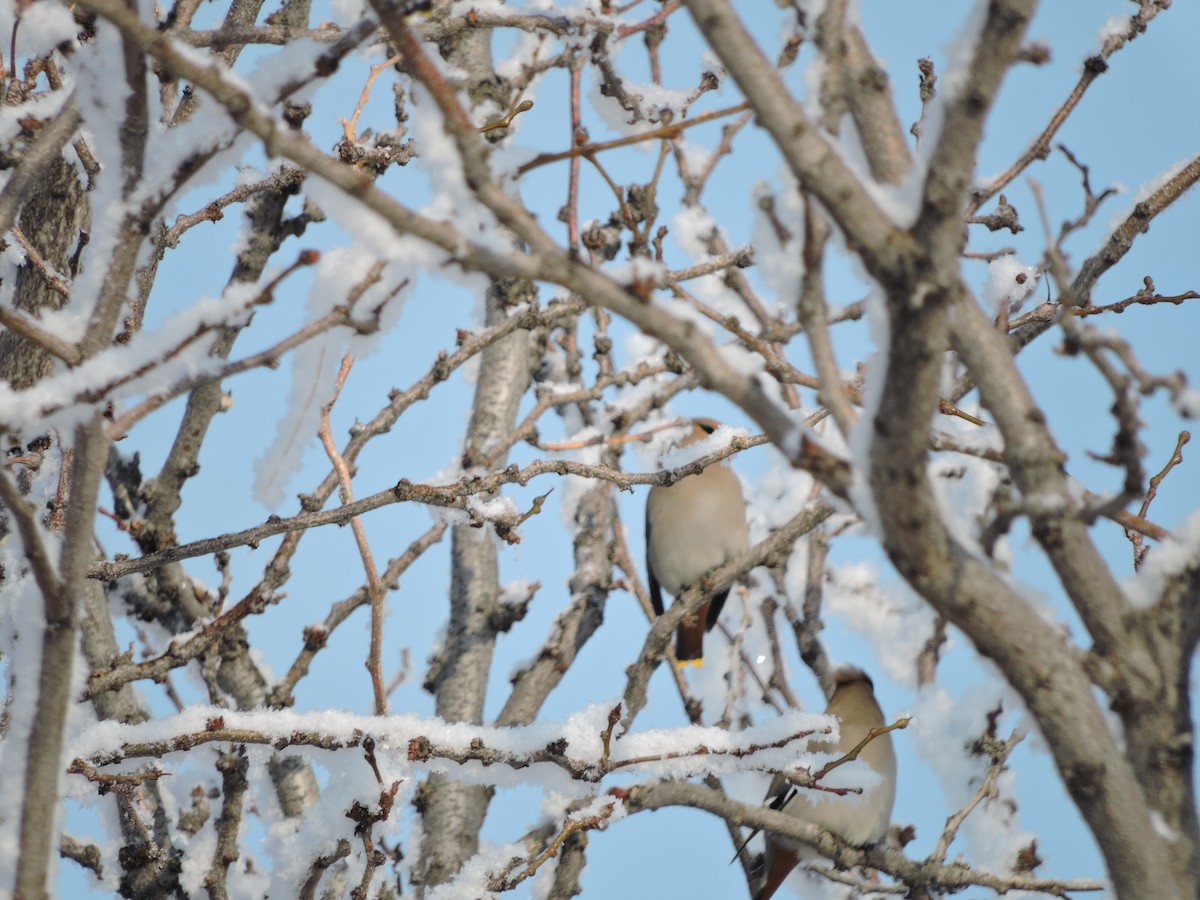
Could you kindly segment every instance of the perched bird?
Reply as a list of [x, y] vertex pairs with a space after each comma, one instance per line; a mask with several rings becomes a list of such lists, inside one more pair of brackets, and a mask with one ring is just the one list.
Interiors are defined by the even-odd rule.
[[[884, 733], [871, 740], [857, 756], [879, 775], [879, 781], [859, 795], [849, 794], [843, 796], [797, 787], [778, 776], [768, 792], [765, 803], [772, 808], [825, 828], [857, 846], [872, 844], [884, 836], [889, 826], [896, 792], [897, 765], [890, 733]], [[841, 719], [838, 742], [814, 742], [809, 745], [812, 750], [841, 756], [854, 749], [872, 729], [885, 726], [885, 719], [874, 695], [872, 680], [860, 669], [845, 666], [834, 673], [835, 687], [825, 713]], [[769, 900], [799, 862], [801, 850], [813, 852], [807, 845], [768, 832], [764, 857], [765, 881], [753, 900]]]
[[[656, 615], [663, 614], [662, 589], [676, 597], [684, 588], [694, 585], [708, 571], [728, 561], [747, 549], [749, 544], [743, 495], [737, 475], [728, 466], [712, 465], [669, 486], [655, 486], [650, 490], [646, 508], [646, 550], [650, 598]], [[727, 588], [713, 595], [693, 617], [685, 617], [677, 632], [676, 657], [681, 664], [691, 660], [698, 666], [702, 662], [704, 633], [715, 625], [729, 592]], [[709, 419], [694, 419], [691, 433], [677, 444], [682, 447], [702, 439], [716, 430], [719, 424]]]

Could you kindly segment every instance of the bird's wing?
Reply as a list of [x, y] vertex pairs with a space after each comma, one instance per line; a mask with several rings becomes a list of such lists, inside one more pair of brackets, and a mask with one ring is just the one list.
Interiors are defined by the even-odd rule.
[[[764, 800], [764, 805], [775, 811], [781, 811], [798, 790], [795, 785], [780, 776], [775, 776]], [[752, 839], [762, 830], [756, 827], [736, 850], [733, 860], [737, 858]]]
[[706, 630], [711, 631], [717, 622], [730, 591], [728, 588], [712, 596], [706, 618]]
[[647, 550], [646, 559], [646, 565], [648, 580], [648, 589], [653, 610], [656, 616], [661, 616], [664, 611], [661, 588], [650, 561], [649, 551], [651, 527], [648, 515], [645, 530], [645, 541]]

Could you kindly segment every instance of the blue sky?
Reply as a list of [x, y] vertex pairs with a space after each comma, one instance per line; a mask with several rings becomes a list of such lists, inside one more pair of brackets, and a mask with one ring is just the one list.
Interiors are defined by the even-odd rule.
[[[1139, 186], [1200, 151], [1200, 98], [1190, 60], [1200, 20], [1195, 4], [1178, 3], [1115, 57], [1058, 138], [1090, 167], [1092, 188], [1123, 187], [1065, 247], [1074, 266], [1099, 245], [1114, 217], [1128, 209]], [[745, 885], [720, 821], [694, 810], [635, 815], [589, 841], [585, 897], [742, 897]], [[270, 513], [292, 514], [295, 501], [268, 510], [253, 497], [253, 463], [273, 437], [294, 373], [288, 363], [232, 380], [233, 407], [216, 420], [201, 459], [201, 473], [186, 486], [178, 533], [182, 542], [254, 524]], [[1017, 67], [1004, 84], [981, 150], [976, 176], [985, 181], [1019, 155], [1066, 97], [1108, 17], [1129, 14], [1132, 3], [1044, 3], [1029, 33], [1052, 50], [1049, 64]], [[472, 282], [423, 272], [377, 352], [359, 357], [334, 416], [335, 436], [384, 405], [389, 388], [406, 387], [428, 369], [438, 349], [453, 347], [455, 329], [476, 323], [481, 302]], [[1058, 355], [1052, 333], [1023, 353], [1021, 364], [1068, 457], [1068, 471], [1094, 491], [1118, 489], [1121, 473], [1086, 456], [1107, 451], [1112, 436], [1111, 401], [1084, 359]], [[282, 603], [248, 625], [264, 666], [281, 676], [301, 646], [301, 630], [363, 582], [350, 529], [327, 529], [307, 537]], [[500, 710], [512, 669], [535, 652], [567, 598], [571, 557], [555, 490], [545, 512], [522, 527], [522, 544], [501, 551], [501, 580], [542, 582], [527, 619], [500, 641], [488, 699], [488, 716]], [[461, 371], [361, 456], [354, 490], [361, 497], [398, 481], [429, 479], [456, 463], [473, 385]], [[960, 2], [864, 0], [859, 8], [867, 38], [891, 77], [902, 124], [917, 119], [916, 58], [929, 55], [944, 75], [967, 6]], [[1102, 876], [1100, 859], [1036, 737], [1029, 737], [1011, 760], [1021, 826], [1036, 834], [1045, 876]], [[391, 698], [392, 710], [431, 714], [432, 698], [420, 688], [429, 651], [445, 622], [448, 540], [419, 560], [389, 599], [384, 668], [396, 669], [402, 648], [411, 652], [412, 674]], [[1198, 198], [1190, 194], [1162, 216], [1097, 288], [1095, 303], [1110, 303], [1135, 293], [1149, 274], [1164, 295], [1197, 288]], [[545, 707], [541, 721], [558, 721], [586, 704], [615, 702], [624, 687], [624, 669], [642, 642], [647, 623], [629, 593], [610, 596], [604, 624]], [[220, 223], [200, 226], [164, 262], [147, 320], [148, 327], [201, 296], [220, 294], [241, 220], [233, 213]], [[780, 191], [781, 165], [761, 132], [748, 128], [703, 199], [736, 247], [754, 238], [754, 185], [764, 181]], [[1200, 306], [1135, 307], [1099, 327], [1117, 329], [1154, 371], [1182, 369], [1199, 384]], [[296, 708], [369, 712], [372, 698], [365, 669], [366, 609], [341, 628], [314, 665]], [[918, 825], [912, 854], [928, 853], [954, 803], [945, 796], [935, 762], [918, 754], [910, 732], [896, 736], [902, 774], [894, 820]], [[537, 86], [535, 109], [522, 117], [515, 143], [551, 151], [566, 146], [566, 78], [554, 72]], [[1004, 191], [1026, 227], [1020, 236], [970, 231], [974, 250], [1013, 246], [1024, 263], [1037, 264], [1045, 241], [1029, 182], [1024, 175]], [[1014, 579], [1080, 635], [1047, 566], [1020, 526], [1010, 535]], [[309, 276], [302, 272], [260, 313], [234, 355], [249, 354], [302, 321]], [[313, 125], [318, 145], [332, 143], [373, 59], [349, 63], [315, 99]], [[364, 519], [378, 561], [397, 554], [432, 522], [424, 508], [392, 505]], [[1079, 173], [1057, 152], [1027, 172], [1044, 189], [1052, 227], [1080, 211]], [[541, 791], [524, 787], [500, 790], [484, 829], [485, 839], [513, 841], [536, 823]], [[994, 674], [956, 634], [940, 671], [951, 696], [975, 703]], [[902, 598], [904, 591], [868, 536], [836, 540], [830, 563], [840, 572], [868, 566], [882, 595]], [[879, 644], [854, 623], [829, 615], [824, 638], [832, 657], [880, 671]], [[1147, 470], [1157, 471], [1169, 456], [1182, 423], [1160, 396], [1143, 404]], [[1200, 483], [1187, 463], [1172, 473], [1151, 510], [1152, 520], [1171, 529], [1192, 512]], [[142, 452], [143, 472], [158, 471], [182, 407], [176, 402], [143, 423], [126, 444]], [[698, 79], [699, 49], [683, 12], [672, 17], [667, 73], [673, 87], [691, 87]], [[566, 165], [545, 167], [522, 183], [522, 194], [550, 224], [565, 194]], [[677, 726], [685, 721], [669, 679], [660, 671], [637, 728]], [[427, 200], [434, 159], [389, 174], [388, 186], [414, 207]], [[655, 153], [634, 149], [607, 154], [603, 162], [621, 183], [647, 180]], [[834, 306], [860, 300], [869, 288], [845, 260], [830, 265], [828, 293]], [[276, 542], [234, 552], [234, 598], [252, 587]], [[751, 497], [779, 462], [769, 449], [744, 452], [733, 462]], [[671, 403], [670, 413], [711, 415], [744, 427], [744, 415], [698, 392]], [[580, 219], [606, 218], [613, 204], [611, 191], [585, 166]], [[837, 331], [839, 360], [845, 368], [874, 352], [867, 326], [860, 323]], [[1097, 539], [1118, 575], [1131, 572], [1129, 545], [1116, 527], [1101, 524]], [[894, 716], [918, 708], [912, 686], [879, 678], [883, 708]], [[287, 495], [312, 489], [328, 468], [314, 439]], [[638, 560], [644, 489], [619, 497], [631, 547]], [[297, 245], [329, 251], [347, 241], [333, 223], [313, 227]], [[812, 709], [823, 707], [818, 688], [792, 652], [793, 687]], [[762, 3], [753, 24], [765, 44], [778, 38], [783, 13]], [[389, 85], [380, 81], [363, 122], [388, 128]], [[646, 78], [640, 44], [632, 41], [619, 59], [634, 80]], [[738, 102], [737, 89], [730, 85], [696, 105], [694, 114]], [[670, 166], [659, 201], [668, 225], [679, 195]], [[688, 142], [711, 148], [719, 138], [720, 123], [688, 132]], [[721, 696], [721, 673], [708, 667], [698, 683], [708, 698]], [[553, 481], [505, 492], [524, 508]], [[654, 466], [653, 457], [629, 451], [622, 464], [642, 472]], [[199, 559], [187, 568], [211, 584], [218, 580], [210, 560]], [[119, 534], [101, 534], [108, 554], [130, 551]], [[80, 883], [72, 864], [63, 864], [63, 895]], [[969, 283], [980, 289], [986, 273], [982, 264], [966, 268]], [[789, 78], [794, 91], [804, 91], [804, 56]], [[608, 136], [603, 120], [589, 113], [591, 139]], [[209, 191], [183, 198], [179, 212], [201, 206]], [[686, 261], [673, 239], [667, 242], [671, 265]], [[152, 686], [146, 692], [164, 714], [168, 704]], [[524, 445], [513, 451], [518, 463], [537, 456]], [[770, 298], [765, 273], [747, 272]], [[759, 789], [746, 779], [745, 797]], [[1001, 727], [1017, 723], [1010, 710]]]

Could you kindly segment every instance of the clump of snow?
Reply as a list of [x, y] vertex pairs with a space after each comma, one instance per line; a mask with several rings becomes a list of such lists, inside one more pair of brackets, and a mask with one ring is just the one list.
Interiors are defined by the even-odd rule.
[[[322, 406], [332, 398], [340, 360], [345, 351], [345, 336], [330, 330], [295, 350], [292, 361], [292, 383], [283, 414], [276, 426], [276, 437], [256, 463], [254, 491], [256, 498], [269, 508], [277, 508], [284, 501], [284, 490], [289, 480], [301, 469], [304, 450], [313, 443], [318, 431]], [[362, 250], [355, 248], [337, 248], [321, 258], [308, 301], [311, 318], [318, 318], [321, 312], [313, 309], [314, 303], [323, 305], [344, 297], [346, 272], [366, 271], [369, 262]]]
[[[972, 750], [976, 742], [987, 730], [987, 714], [1001, 705], [1005, 711], [1023, 711], [1024, 707], [1011, 689], [996, 681], [969, 686], [960, 696], [955, 697], [939, 685], [926, 686], [920, 693], [912, 728], [917, 750], [940, 780], [949, 808], [961, 808], [972, 798], [988, 768], [989, 758]], [[1012, 801], [1016, 772], [1011, 769], [1001, 773], [996, 782], [997, 795], [979, 804], [964, 821], [959, 833], [975, 866], [999, 873], [1011, 871], [1018, 854], [1036, 836], [1021, 827], [1017, 817], [1017, 805]], [[996, 739], [1003, 741], [1011, 728], [1003, 726]], [[998, 721], [1007, 725], [1007, 717]]]
[[[981, 525], [1001, 476], [1001, 470], [997, 464], [958, 454], [940, 454], [929, 463], [928, 472], [942, 518], [956, 541], [981, 553], [976, 543], [981, 529]], [[964, 427], [952, 426], [957, 432], [955, 440], [964, 435], [964, 446], [974, 437], [978, 443], [987, 443], [985, 435], [974, 436], [971, 431], [980, 432], [986, 431], [959, 419], [954, 419]]]
[[889, 221], [901, 228], [911, 227], [915, 222], [920, 211], [920, 201], [924, 178], [912, 178], [912, 171], [900, 186], [882, 184], [875, 180], [856, 122], [847, 112], [842, 118], [837, 138], [831, 141], [832, 148], [854, 174], [856, 178]]
[[985, 304], [995, 312], [1005, 309], [1012, 311], [1019, 309], [1021, 305], [1034, 291], [1039, 281], [1039, 272], [1036, 266], [1025, 265], [1012, 255], [1004, 255], [989, 262], [982, 294]]
[[[532, 783], [576, 798], [595, 789], [589, 782], [574, 780], [563, 767], [547, 761], [526, 765], [524, 759], [544, 752], [549, 744], [561, 744], [564, 755], [576, 764], [597, 765], [604, 755], [602, 738], [613, 703], [588, 706], [561, 723], [538, 723], [524, 727], [496, 728], [404, 714], [384, 717], [362, 716], [333, 710], [298, 712], [284, 710], [243, 712], [212, 707], [190, 707], [179, 714], [134, 725], [108, 721], [95, 723], [79, 732], [72, 752], [105, 765], [128, 765], [141, 760], [120, 761], [120, 748], [133, 743], [160, 741], [207, 730], [210, 718], [221, 716], [226, 728], [264, 733], [272, 743], [299, 734], [316, 734], [347, 745], [344, 750], [321, 750], [297, 745], [287, 750], [321, 759], [340, 753], [353, 753], [364, 734], [375, 738], [377, 759], [389, 779], [409, 778], [418, 771], [440, 771], [468, 783], [509, 785]], [[627, 733], [610, 743], [611, 762], [630, 761], [621, 771], [636, 777], [686, 777], [715, 772], [794, 767], [807, 757], [805, 737], [780, 748], [762, 749], [748, 757], [738, 755], [747, 747], [762, 747], [803, 732], [825, 740], [827, 727], [836, 735], [836, 720], [823, 715], [789, 712], [736, 734], [721, 728], [692, 726]], [[419, 737], [452, 753], [471, 751], [478, 741], [490, 750], [515, 757], [512, 767], [498, 761], [486, 767], [474, 760], [458, 764], [436, 753], [426, 761], [410, 759], [410, 742]], [[331, 780], [346, 780], [347, 797], [378, 789], [369, 768], [337, 766], [331, 770]], [[248, 752], [266, 757], [271, 753], [271, 745], [248, 744]]]
[[[761, 518], [763, 525], [763, 538], [770, 531], [783, 525], [797, 514], [806, 504], [812, 492], [813, 478], [808, 472], [794, 467], [780, 454], [774, 453], [770, 467], [766, 471], [757, 476], [746, 492], [749, 510], [752, 514]], [[805, 542], [799, 541], [796, 546], [801, 546]]]
[[866, 528], [871, 534], [882, 535], [883, 531], [868, 478], [871, 467], [871, 448], [875, 431], [874, 422], [882, 396], [887, 365], [887, 351], [890, 345], [890, 321], [882, 289], [877, 286], [868, 293], [865, 306], [872, 340], [880, 350], [868, 358], [864, 379], [862, 411], [848, 438], [851, 461], [850, 497]]
[[489, 521], [515, 518], [520, 515], [514, 500], [509, 497], [494, 495], [490, 496], [472, 495], [465, 498], [465, 508], [474, 514], [474, 518]]
[[[0, 140], [7, 144], [16, 138], [22, 128], [21, 122], [30, 118], [47, 119], [57, 116], [66, 103], [68, 96], [67, 91], [55, 91], [39, 95], [35, 95], [21, 103], [0, 107]], [[5, 182], [12, 176], [12, 169], [4, 173]], [[42, 8], [45, 4], [39, 4], [36, 8]]]
[[[979, 39], [987, 18], [987, 4], [976, 3], [964, 19], [957, 32], [943, 47], [944, 62], [939, 73], [939, 91], [933, 105], [944, 107], [951, 99], [956, 100], [966, 84], [970, 71], [970, 64], [977, 52]], [[926, 130], [926, 139], [935, 142], [941, 135]]]
[[1135, 608], [1148, 609], [1160, 600], [1170, 582], [1181, 577], [1186, 571], [1200, 563], [1200, 511], [1195, 511], [1172, 531], [1172, 536], [1151, 548], [1141, 569], [1133, 576], [1124, 580], [1121, 587]]
[[[149, 131], [143, 174], [131, 198], [131, 203], [157, 202], [158, 198], [169, 195], [175, 190], [179, 171], [194, 168], [198, 161], [204, 160], [200, 168], [188, 175], [188, 188], [199, 188], [228, 176], [229, 170], [240, 162], [246, 153], [258, 145], [258, 139], [235, 124], [221, 103], [201, 103], [185, 123], [170, 128], [159, 121], [159, 114], [154, 114]], [[257, 101], [261, 96], [247, 80], [222, 66], [219, 77], [250, 100]], [[174, 48], [200, 67], [211, 68], [212, 61], [208, 53], [176, 42]], [[114, 171], [120, 171], [115, 164], [119, 156], [111, 157]]]
[[[496, 61], [495, 72], [500, 78], [506, 80], [513, 80], [523, 75], [526, 70], [536, 59], [545, 45], [544, 35], [533, 30], [518, 33], [516, 45], [507, 52], [503, 59]], [[502, 4], [495, 4], [497, 13], [502, 15], [508, 11]], [[482, 7], [479, 3], [473, 3], [472, 8], [479, 12]], [[528, 97], [529, 89], [527, 88], [525, 94], [527, 99], [533, 99]], [[514, 125], [521, 120], [519, 116], [514, 121]]]
[[366, 5], [362, 0], [331, 0], [330, 7], [330, 17], [334, 24], [347, 28], [353, 25], [365, 15]]
[[428, 178], [434, 197], [420, 212], [424, 215], [437, 221], [453, 221], [458, 231], [466, 237], [503, 254], [513, 252], [513, 242], [506, 228], [499, 226], [491, 212], [479, 201], [467, 185], [458, 148], [445, 129], [444, 122], [433, 100], [423, 88], [418, 85], [413, 87], [413, 103], [422, 108], [422, 114], [411, 118], [408, 124], [418, 149], [417, 163]]
[[679, 137], [674, 139], [675, 152], [681, 156], [688, 170], [693, 173], [699, 173], [706, 169], [712, 156], [712, 150], [688, 140], [685, 133], [681, 133]]
[[[37, 675], [41, 669], [46, 610], [43, 594], [29, 568], [28, 557], [20, 531], [13, 527], [0, 544], [0, 568], [4, 573], [4, 591], [0, 593], [0, 654], [5, 662], [6, 728], [0, 744], [0, 784], [5, 786], [7, 803], [0, 817], [0, 894], [11, 889], [19, 851], [23, 796], [29, 757], [29, 742], [36, 717], [41, 714]], [[63, 455], [56, 445], [47, 452], [39, 469], [33, 473], [28, 499], [35, 509], [43, 509], [56, 492], [63, 465]], [[62, 673], [70, 680], [72, 697], [81, 693], [85, 667], [79, 665], [80, 648], [77, 644], [70, 658], [59, 663]], [[40, 540], [50, 561], [57, 561], [63, 550], [60, 532], [39, 527]], [[66, 769], [76, 750], [68, 739], [59, 747], [58, 786], [53, 795], [62, 796]], [[68, 707], [66, 727], [69, 735], [83, 722], [94, 722], [92, 710]], [[63, 803], [43, 804], [37, 814], [54, 817], [53, 834], [58, 835], [66, 809]], [[56, 856], [50, 868], [58, 866]]]
[[[575, 519], [578, 507], [584, 496], [597, 488], [598, 482], [594, 479], [571, 475], [560, 480], [555, 489], [559, 496], [558, 506], [561, 519], [569, 533], [574, 533], [577, 526]], [[565, 454], [584, 464], [597, 465], [601, 464], [602, 445], [598, 443], [569, 451]], [[588, 427], [573, 433], [566, 440], [572, 442], [585, 440], [597, 433], [596, 429]], [[575, 406], [571, 412], [575, 414]]]
[[[18, 57], [32, 58], [50, 56], [60, 44], [74, 45], [79, 29], [67, 5], [53, 2], [5, 4], [5, 13], [0, 14], [0, 26], [15, 42], [15, 51]], [[110, 83], [107, 87], [111, 89], [115, 86]], [[15, 24], [19, 20], [19, 28]]]
[[934, 615], [930, 608], [905, 586], [900, 584], [880, 585], [875, 567], [867, 562], [828, 566], [825, 588], [825, 609], [851, 629], [863, 635], [871, 643], [881, 666], [891, 681], [914, 687], [917, 669], [915, 662], [934, 630]]
[[707, 247], [710, 236], [718, 229], [717, 224], [706, 208], [696, 205], [681, 207], [672, 218], [671, 233], [673, 238], [683, 251], [695, 259], [701, 259], [707, 256]]
[[1110, 15], [1096, 34], [1097, 47], [1103, 49], [1110, 39], [1124, 35], [1129, 29], [1130, 17], [1126, 16]]
[[183, 854], [182, 867], [180, 874], [180, 885], [187, 896], [201, 896], [204, 886], [204, 882], [210, 867], [217, 841], [215, 830], [206, 826], [188, 842], [188, 852]]
[[[754, 220], [752, 243], [755, 249], [756, 272], [774, 294], [779, 307], [792, 304], [799, 295], [801, 279], [804, 273], [803, 256], [800, 251], [804, 238], [804, 202], [794, 178], [785, 165], [781, 164], [775, 182], [781, 188], [774, 190], [765, 182], [758, 183], [753, 190], [753, 212]], [[777, 223], [789, 232], [788, 240], [781, 240], [782, 235], [776, 228]], [[771, 216], [763, 207], [770, 202]]]
[[314, 173], [310, 173], [306, 178], [304, 188], [305, 196], [316, 204], [326, 215], [349, 233], [352, 239], [375, 257], [403, 262], [411, 272], [442, 268], [449, 258], [445, 251], [425, 241], [399, 234], [384, 217]]
[[606, 273], [610, 279], [622, 284], [631, 285], [637, 283], [659, 285], [664, 282], [667, 270], [664, 263], [644, 257], [638, 256], [632, 258], [625, 262], [612, 265], [606, 268]]
[[1200, 389], [1190, 388], [1179, 392], [1177, 396], [1173, 398], [1173, 405], [1177, 413], [1184, 418], [1200, 418]]
[[[93, 404], [85, 398], [104, 387], [97, 402], [112, 401], [119, 406], [122, 401], [152, 393], [186, 379], [212, 373], [224, 362], [209, 355], [210, 340], [195, 338], [219, 325], [245, 321], [250, 314], [255, 285], [231, 285], [219, 299], [206, 298], [173, 315], [159, 329], [137, 333], [126, 345], [109, 347], [72, 369], [62, 371], [19, 393], [7, 385], [0, 385], [0, 420], [13, 430], [57, 428], [65, 432], [79, 420], [91, 417]], [[82, 306], [73, 301], [67, 309], [81, 310]], [[44, 317], [44, 323], [60, 321], [59, 317]]]
[[[1188, 157], [1177, 161], [1164, 168], [1161, 172], [1141, 184], [1135, 193], [1129, 205], [1112, 213], [1109, 218], [1107, 225], [1109, 232], [1115, 231], [1125, 219], [1129, 217], [1137, 205], [1145, 201], [1188, 166], [1192, 160]], [[1100, 247], [1106, 243], [1109, 237], [1105, 236]]]
[[482, 841], [479, 851], [463, 864], [461, 869], [449, 882], [428, 888], [425, 893], [427, 900], [485, 900], [501, 896], [488, 889], [494, 877], [507, 873], [514, 860], [522, 860], [525, 856], [525, 847], [519, 843], [497, 844]]
[[0, 744], [0, 782], [8, 787], [10, 802], [4, 815], [0, 817], [0, 873], [0, 889], [11, 889], [19, 847], [21, 791], [14, 787], [25, 784], [28, 743], [37, 709], [37, 690], [16, 690], [13, 681], [16, 677], [32, 679], [35, 684], [40, 665], [44, 623], [42, 597], [30, 573], [25, 569], [19, 534], [14, 531], [0, 547], [0, 559], [3, 563], [6, 581], [3, 606], [0, 610], [0, 643], [6, 665], [6, 694], [12, 698], [8, 706], [8, 722], [4, 739]]
[[[680, 111], [691, 95], [693, 89], [673, 89], [651, 83], [639, 84], [626, 80], [621, 84], [627, 96], [632, 99], [636, 112], [627, 111], [616, 96], [606, 96], [601, 93], [601, 83], [599, 79], [591, 79], [588, 97], [590, 107], [607, 127], [621, 136], [634, 136], [653, 129], [659, 120], [664, 109], [673, 110], [677, 119]], [[632, 149], [647, 154], [658, 151], [658, 141], [641, 141], [632, 145]]]
[[922, 129], [922, 140], [917, 152], [914, 168], [920, 172], [923, 181], [934, 149], [938, 146], [945, 120], [945, 112], [949, 104], [956, 102], [966, 84], [969, 73], [969, 65], [975, 53], [986, 19], [988, 6], [984, 3], [974, 3], [958, 29], [942, 48], [944, 61], [938, 74], [938, 90], [932, 101], [926, 106]]
[[739, 342], [731, 342], [718, 347], [718, 352], [723, 361], [731, 368], [738, 372], [758, 379], [761, 387], [769, 397], [773, 389], [779, 384], [766, 373], [766, 362], [761, 355], [752, 351]]
[[533, 589], [534, 583], [526, 578], [517, 578], [517, 580], [508, 582], [500, 589], [499, 604], [506, 606], [519, 606], [529, 599], [529, 595]]
[[674, 447], [667, 450], [662, 454], [660, 462], [663, 469], [675, 469], [689, 464], [700, 458], [720, 451], [728, 447], [737, 438], [747, 438], [751, 435], [747, 429], [722, 424], [710, 435], [683, 447]]

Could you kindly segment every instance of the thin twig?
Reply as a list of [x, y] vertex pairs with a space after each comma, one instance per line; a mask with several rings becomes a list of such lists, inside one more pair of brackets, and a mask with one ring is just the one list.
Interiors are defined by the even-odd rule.
[[[1155, 498], [1159, 487], [1169, 472], [1183, 461], [1182, 448], [1190, 441], [1191, 435], [1189, 431], [1184, 430], [1179, 433], [1173, 453], [1161, 470], [1149, 480], [1148, 488], [1137, 517], [1139, 521], [1144, 521], [1152, 502]], [[1135, 570], [1140, 569], [1149, 549], [1144, 545], [1143, 534], [1138, 530], [1126, 528], [1126, 535], [1133, 546], [1133, 559]]]
[[962, 824], [970, 813], [985, 799], [995, 796], [995, 784], [1013, 750], [1024, 736], [1018, 732], [1013, 732], [1005, 744], [997, 750], [993, 756], [992, 762], [979, 787], [971, 799], [962, 807], [949, 817], [934, 849], [928, 857], [928, 861], [940, 864], [944, 863], [948, 850]]
[[605, 824], [615, 809], [616, 801], [604, 805], [598, 814], [577, 819], [568, 819], [555, 837], [543, 851], [534, 858], [530, 859], [523, 870], [514, 876], [496, 877], [489, 885], [489, 890], [499, 892], [511, 890], [524, 881], [531, 877], [548, 861], [557, 856], [562, 846], [571, 836], [577, 832], [604, 828]]
[[365, 83], [354, 111], [350, 119], [342, 119], [344, 137], [350, 143], [357, 143], [357, 123], [364, 107], [368, 101], [374, 83], [380, 74], [388, 68], [398, 63], [404, 58], [400, 55], [396, 55], [383, 62], [371, 66]]
[[747, 102], [737, 105], [703, 114], [694, 118], [666, 125], [643, 133], [609, 141], [582, 145], [563, 152], [541, 154], [517, 169], [517, 176], [522, 175], [535, 168], [555, 162], [576, 157], [586, 157], [605, 151], [635, 144], [654, 139], [671, 139], [677, 137], [683, 130], [709, 121], [743, 112], [751, 108]]
[[[374, 693], [376, 715], [387, 715], [387, 691], [382, 672], [382, 628], [385, 593], [373, 557], [361, 518], [354, 515], [349, 521], [357, 544], [366, 574], [368, 595], [371, 603], [370, 645], [366, 665], [371, 677]], [[341, 501], [345, 504], [353, 503], [353, 493], [349, 469], [333, 441], [330, 419], [331, 413], [355, 359], [348, 353], [341, 361], [333, 396], [322, 408], [319, 435], [326, 453], [339, 476]]]

